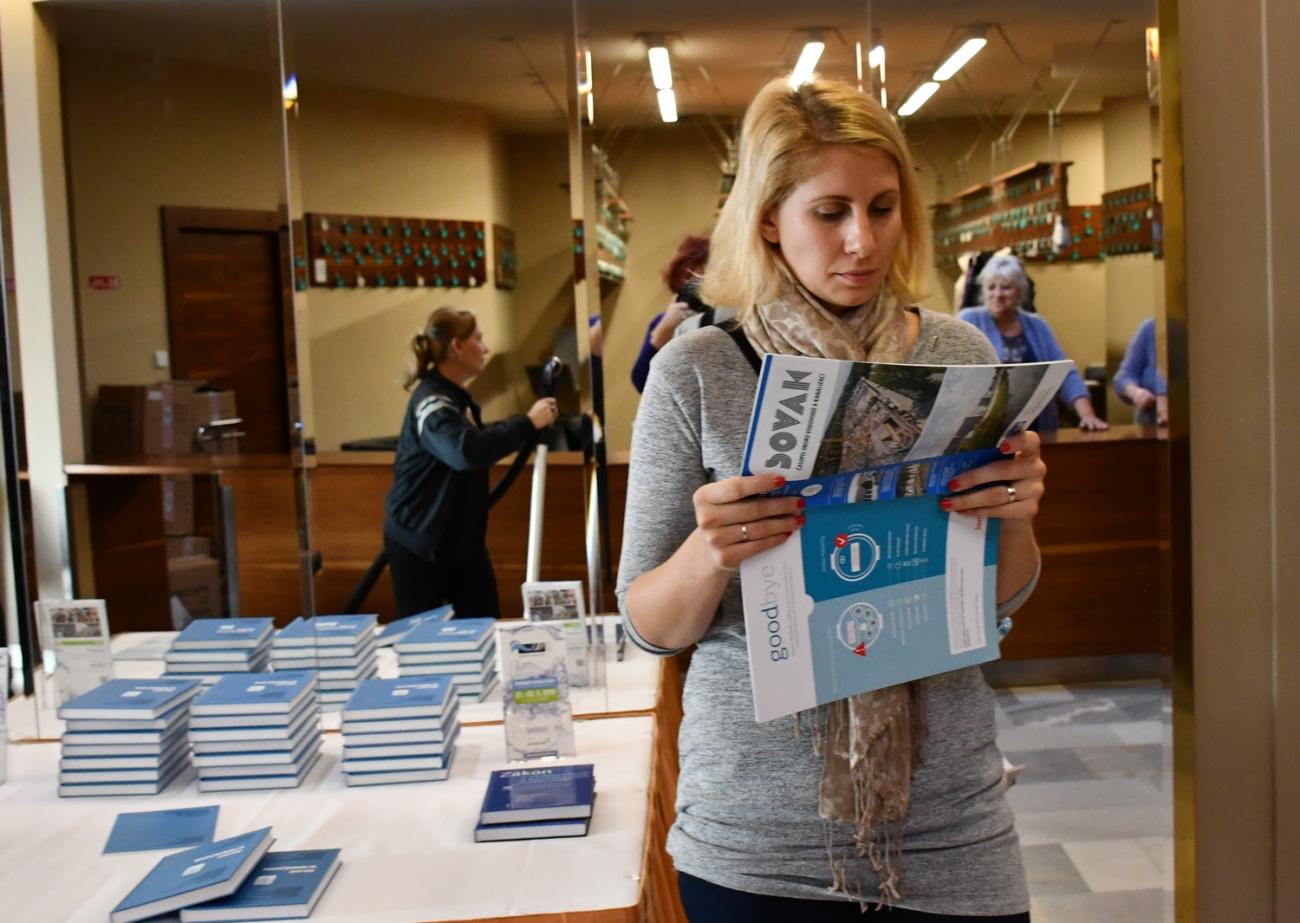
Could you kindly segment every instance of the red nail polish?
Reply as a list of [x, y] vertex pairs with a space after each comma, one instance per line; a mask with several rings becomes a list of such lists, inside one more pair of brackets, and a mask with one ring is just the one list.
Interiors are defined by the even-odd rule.
[[947, 487], [949, 490], [954, 492], [959, 489], [959, 481], [957, 478], [953, 478], [948, 482]]
[[952, 509], [953, 504], [951, 498], [943, 498], [938, 502], [942, 510], [949, 511]]
[[802, 526], [805, 524], [806, 520], [803, 515], [796, 516], [797, 525]]
[[785, 486], [787, 482], [783, 476], [777, 476], [775, 480], [775, 487], [779, 488]]
[[806, 501], [801, 498], [798, 500], [797, 509], [804, 509], [806, 505]]
[[1003, 454], [1011, 454], [1012, 450], [1011, 443], [1008, 441], [1003, 441], [999, 447], [999, 451]]

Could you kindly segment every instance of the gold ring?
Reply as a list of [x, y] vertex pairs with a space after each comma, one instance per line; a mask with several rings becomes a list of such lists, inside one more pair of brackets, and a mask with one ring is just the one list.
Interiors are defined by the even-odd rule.
[[740, 524], [741, 537], [741, 541], [745, 542], [749, 541], [748, 531], [747, 528], [747, 524]]
[[1016, 502], [1016, 496], [1017, 492], [1015, 486], [1007, 485], [1008, 504]]

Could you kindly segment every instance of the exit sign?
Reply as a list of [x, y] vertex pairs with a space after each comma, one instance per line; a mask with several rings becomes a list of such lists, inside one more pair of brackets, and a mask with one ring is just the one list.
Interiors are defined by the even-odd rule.
[[93, 290], [118, 290], [121, 286], [121, 281], [119, 275], [113, 274], [111, 275], [90, 275], [88, 281], [89, 287]]

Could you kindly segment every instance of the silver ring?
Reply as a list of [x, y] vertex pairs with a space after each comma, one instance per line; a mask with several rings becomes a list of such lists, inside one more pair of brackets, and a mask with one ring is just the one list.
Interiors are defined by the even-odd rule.
[[740, 526], [741, 536], [741, 541], [744, 542], [750, 541], [749, 540], [747, 525], [742, 523]]
[[1016, 502], [1016, 496], [1017, 492], [1015, 487], [1007, 484], [1006, 488], [1008, 497], [1008, 504]]

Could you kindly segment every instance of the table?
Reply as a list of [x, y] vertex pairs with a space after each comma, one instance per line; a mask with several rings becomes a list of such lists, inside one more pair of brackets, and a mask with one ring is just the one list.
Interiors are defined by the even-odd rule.
[[313, 923], [407, 923], [425, 921], [524, 919], [534, 923], [569, 921], [633, 923], [650, 915], [643, 871], [656, 848], [650, 811], [655, 770], [655, 718], [641, 716], [577, 722], [575, 732], [580, 758], [560, 762], [593, 762], [597, 779], [597, 802], [589, 835], [578, 839], [475, 844], [471, 834], [490, 770], [506, 766], [501, 727], [466, 727], [461, 733], [449, 781], [348, 789], [338, 769], [341, 735], [324, 734], [322, 756], [300, 789], [200, 795], [192, 782], [176, 783], [158, 796], [61, 799], [56, 795], [59, 746], [51, 742], [9, 745], [9, 781], [0, 787], [0, 810], [6, 834], [0, 841], [0, 884], [6, 920], [104, 921], [115, 904], [145, 875], [163, 853], [100, 854], [118, 812], [219, 804], [218, 838], [270, 825], [277, 839], [272, 849], [341, 848], [343, 865], [312, 916]]

